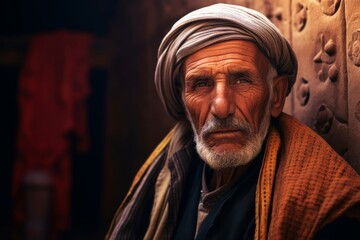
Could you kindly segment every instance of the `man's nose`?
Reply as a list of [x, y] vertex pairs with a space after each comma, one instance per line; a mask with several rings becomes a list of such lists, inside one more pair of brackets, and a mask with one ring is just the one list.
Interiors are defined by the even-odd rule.
[[223, 119], [229, 116], [230, 115], [234, 114], [235, 110], [235, 106], [233, 93], [232, 92], [228, 85], [227, 84], [220, 84], [216, 84], [214, 88], [212, 93], [211, 112], [212, 115], [217, 117]]

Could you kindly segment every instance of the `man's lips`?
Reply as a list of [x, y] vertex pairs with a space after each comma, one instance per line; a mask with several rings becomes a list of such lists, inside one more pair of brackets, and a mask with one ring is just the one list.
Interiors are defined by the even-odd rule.
[[246, 133], [247, 132], [242, 131], [239, 129], [233, 130], [235, 129], [230, 129], [226, 130], [222, 129], [223, 130], [218, 130], [209, 132], [208, 135], [204, 136], [203, 140], [206, 142], [209, 147], [213, 147], [218, 145], [227, 144], [232, 144], [230, 145], [237, 144], [243, 144], [243, 143], [248, 137]]
[[224, 137], [229, 136], [233, 136], [235, 134], [244, 134], [242, 133], [244, 132], [239, 129], [218, 129], [220, 130], [215, 130], [208, 133], [204, 135], [205, 138], [213, 136], [220, 136]]
[[216, 130], [209, 133], [210, 134], [216, 134], [229, 133], [236, 132], [240, 132], [240, 130], [238, 129], [232, 129], [228, 130]]

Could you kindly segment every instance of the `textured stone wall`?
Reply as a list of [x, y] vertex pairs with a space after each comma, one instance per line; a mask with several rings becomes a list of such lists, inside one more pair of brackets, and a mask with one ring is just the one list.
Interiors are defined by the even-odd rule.
[[292, 8], [294, 12], [293, 18], [292, 44], [298, 57], [299, 65], [299, 72], [297, 81], [294, 87], [294, 96], [293, 115], [314, 129], [320, 134], [334, 147], [336, 151], [343, 155], [347, 154], [348, 148], [348, 106], [347, 90], [345, 32], [345, 17], [344, 12], [345, 8], [344, 1], [332, 1], [333, 5], [328, 1], [292, 1]]
[[291, 112], [293, 115], [316, 131], [333, 146], [336, 151], [342, 155], [359, 171], [360, 167], [360, 136], [359, 131], [360, 123], [356, 117], [356, 105], [359, 100], [360, 94], [358, 85], [360, 84], [359, 61], [356, 66], [356, 59], [359, 54], [359, 46], [356, 40], [360, 22], [357, 16], [360, 12], [355, 0], [348, 1], [340, 0], [294, 0], [291, 4], [292, 21], [291, 28], [291, 42], [298, 57], [299, 65], [299, 71], [296, 83], [293, 90], [293, 100]]
[[348, 132], [347, 136], [348, 142], [348, 151], [346, 157], [349, 162], [360, 172], [360, 6], [359, 1], [353, 0], [351, 1], [346, 1], [345, 8], [345, 24], [346, 32], [345, 30], [346, 37], [344, 41], [345, 56], [346, 62], [347, 91], [348, 127]]

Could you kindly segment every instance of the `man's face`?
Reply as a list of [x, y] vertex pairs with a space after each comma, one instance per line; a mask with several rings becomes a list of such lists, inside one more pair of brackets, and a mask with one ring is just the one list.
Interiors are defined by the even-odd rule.
[[268, 61], [253, 42], [239, 40], [233, 40], [211, 45], [189, 56], [184, 63], [184, 92], [183, 98], [187, 114], [193, 128], [198, 152], [204, 161], [214, 169], [220, 169], [245, 165], [251, 161], [259, 152], [263, 141], [266, 135], [270, 120], [271, 79], [276, 75], [272, 72]]

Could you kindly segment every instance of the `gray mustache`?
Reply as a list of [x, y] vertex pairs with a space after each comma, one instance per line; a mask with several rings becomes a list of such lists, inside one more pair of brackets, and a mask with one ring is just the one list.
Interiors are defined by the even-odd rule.
[[232, 116], [230, 116], [224, 119], [220, 119], [216, 117], [214, 117], [203, 126], [201, 130], [200, 134], [202, 137], [206, 137], [210, 135], [211, 133], [215, 131], [228, 130], [238, 130], [244, 132], [248, 134], [252, 133], [252, 129], [250, 124], [246, 121], [238, 119]]

